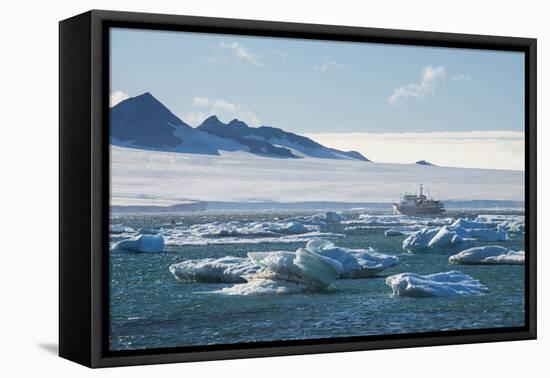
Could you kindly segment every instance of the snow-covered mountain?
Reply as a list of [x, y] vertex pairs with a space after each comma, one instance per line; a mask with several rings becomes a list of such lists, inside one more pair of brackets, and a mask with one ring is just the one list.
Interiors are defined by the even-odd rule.
[[354, 151], [341, 151], [326, 147], [308, 138], [301, 136], [276, 128], [263, 126], [258, 128], [249, 127], [246, 123], [235, 119], [227, 124], [222, 123], [216, 116], [212, 116], [207, 119], [197, 128], [191, 127], [175, 115], [149, 92], [123, 101], [110, 109], [110, 128], [111, 144], [119, 146], [161, 151], [216, 155], [221, 151], [245, 151], [256, 155], [280, 158], [301, 158], [307, 156], [323, 158], [368, 161], [364, 156]]
[[186, 124], [148, 92], [141, 95], [124, 100], [110, 109], [110, 128], [111, 144], [122, 146], [153, 150], [216, 155], [220, 150], [231, 151], [244, 150], [244, 146], [232, 140], [218, 137], [214, 135], [200, 131]]
[[306, 137], [302, 136], [273, 127], [263, 126], [256, 128], [249, 126], [245, 123], [236, 119], [226, 124], [222, 122], [214, 115], [205, 120], [198, 128], [209, 133], [238, 141], [239, 143], [253, 146], [260, 142], [290, 149], [292, 153], [298, 156], [307, 156], [320, 158], [339, 159], [349, 159], [353, 160], [370, 161], [358, 152], [354, 151], [342, 151], [335, 149], [326, 147]]

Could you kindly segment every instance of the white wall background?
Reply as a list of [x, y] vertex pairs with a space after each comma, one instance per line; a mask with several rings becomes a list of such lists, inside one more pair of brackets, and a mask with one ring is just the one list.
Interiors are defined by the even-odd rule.
[[[142, 0], [27, 1], [3, 2], [0, 41], [0, 90], [1, 102], [0, 132], [1, 176], [0, 195], [1, 249], [0, 278], [0, 376], [9, 377], [40, 375], [54, 376], [163, 377], [173, 376], [196, 377], [225, 376], [254, 377], [306, 376], [311, 377], [358, 376], [493, 377], [541, 376], [543, 371], [548, 371], [549, 329], [548, 320], [548, 291], [550, 268], [548, 264], [549, 243], [543, 236], [550, 226], [544, 215], [550, 208], [542, 193], [549, 190], [548, 175], [543, 173], [550, 154], [544, 146], [550, 144], [545, 115], [548, 106], [550, 33], [548, 12], [543, 1], [485, 1], [473, 0], [449, 1], [397, 0], [376, 2], [339, 0], [330, 2], [286, 0], [249, 1], [245, 0], [217, 1], [213, 0], [147, 1]], [[538, 38], [539, 204], [539, 341], [530, 341], [321, 355], [109, 369], [92, 371], [56, 357], [57, 332], [58, 158], [58, 85], [58, 21], [93, 8], [330, 24], [533, 37]]]

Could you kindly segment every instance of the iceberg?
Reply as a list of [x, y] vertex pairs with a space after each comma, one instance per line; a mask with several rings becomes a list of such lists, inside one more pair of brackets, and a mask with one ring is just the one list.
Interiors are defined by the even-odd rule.
[[336, 260], [342, 265], [343, 271], [340, 275], [340, 278], [366, 278], [371, 277], [382, 271], [399, 263], [399, 257], [378, 253], [371, 248], [367, 249], [352, 249], [335, 246], [332, 242], [321, 239], [315, 239], [307, 242], [306, 249], [314, 253]]
[[464, 228], [467, 226], [478, 226], [479, 222], [474, 222], [460, 218], [452, 224], [440, 227], [424, 228], [409, 235], [403, 242], [403, 249], [412, 252], [428, 249], [432, 249], [439, 250], [447, 248], [454, 249], [459, 248], [464, 249], [476, 246], [480, 242], [489, 242], [504, 241], [508, 240], [508, 234], [506, 230], [490, 228], [485, 225], [480, 228]]
[[218, 283], [243, 283], [247, 281], [241, 276], [257, 273], [261, 268], [249, 259], [229, 256], [217, 259], [212, 258], [193, 260], [187, 260], [170, 266], [169, 270], [178, 281], [185, 282]]
[[414, 252], [424, 250], [428, 248], [428, 245], [433, 237], [439, 232], [439, 228], [424, 228], [408, 236], [403, 242], [403, 249], [410, 252]]
[[257, 277], [244, 277], [247, 278], [268, 278], [274, 280], [288, 281], [300, 284], [307, 288], [314, 289], [320, 289], [328, 287], [343, 271], [342, 265], [336, 260], [316, 254], [304, 248], [300, 248], [295, 252], [280, 251], [270, 252], [252, 252], [248, 253], [249, 258], [255, 263], [266, 269], [257, 275]]
[[439, 230], [428, 243], [428, 247], [433, 248], [439, 248], [449, 246], [454, 246], [463, 242], [463, 241], [470, 236], [467, 230], [461, 227], [457, 226], [445, 226], [439, 229]]
[[163, 236], [159, 234], [155, 235], [150, 235], [146, 234], [144, 235], [139, 235], [130, 239], [121, 240], [113, 245], [110, 252], [124, 252], [147, 253], [162, 253], [164, 246], [164, 240]]
[[262, 269], [258, 272], [241, 276], [248, 282], [235, 285], [218, 291], [218, 292], [229, 295], [276, 294], [287, 294], [308, 291], [318, 291], [326, 288], [343, 273], [344, 269], [339, 261], [320, 255], [300, 247], [296, 252], [286, 251], [262, 252], [248, 252], [248, 258]]
[[454, 227], [460, 227], [466, 229], [477, 229], [486, 228], [489, 226], [485, 223], [484, 223], [476, 221], [472, 221], [467, 219], [461, 218], [460, 218], [453, 222], [452, 225]]
[[512, 265], [521, 265], [525, 263], [525, 251], [514, 251], [504, 247], [498, 246], [484, 246], [482, 247], [478, 247], [467, 249], [449, 258], [449, 263], [455, 264], [472, 265], [476, 265], [489, 264], [493, 265], [497, 264]]
[[390, 276], [386, 278], [386, 284], [392, 288], [394, 296], [422, 298], [425, 297], [450, 297], [474, 295], [479, 295], [488, 291], [488, 288], [483, 285], [477, 280], [459, 271], [451, 271], [422, 276], [415, 273], [403, 273]]
[[216, 292], [223, 294], [230, 295], [255, 295], [278, 294], [293, 294], [302, 292], [307, 289], [302, 285], [297, 283], [276, 281], [268, 279], [260, 279], [256, 280], [252, 280], [246, 283], [234, 285], [230, 287], [224, 288]]

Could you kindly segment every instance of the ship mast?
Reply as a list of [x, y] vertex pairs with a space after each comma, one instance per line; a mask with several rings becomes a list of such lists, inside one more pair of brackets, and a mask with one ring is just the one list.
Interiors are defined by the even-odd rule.
[[423, 184], [420, 184], [420, 196], [424, 195], [423, 194]]

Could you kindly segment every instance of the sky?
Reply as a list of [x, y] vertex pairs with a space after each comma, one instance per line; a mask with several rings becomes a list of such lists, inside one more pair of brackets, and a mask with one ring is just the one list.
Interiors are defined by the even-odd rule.
[[154, 31], [116, 28], [111, 30], [111, 106], [126, 98], [150, 92], [188, 125], [196, 126], [213, 113], [226, 123], [236, 117], [252, 126], [272, 126], [306, 136], [331, 147], [359, 151], [371, 160], [383, 162], [409, 163], [419, 160], [428, 160], [436, 165], [521, 170], [524, 165], [524, 53], [495, 51], [256, 37], [182, 32]]

